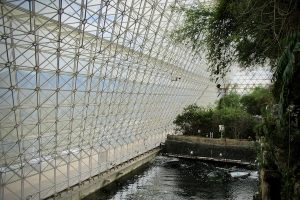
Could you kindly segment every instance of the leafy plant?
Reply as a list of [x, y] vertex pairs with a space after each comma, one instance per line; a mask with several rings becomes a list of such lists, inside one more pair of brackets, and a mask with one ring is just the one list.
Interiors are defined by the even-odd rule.
[[248, 113], [252, 114], [253, 115], [262, 115], [263, 111], [264, 113], [266, 109], [274, 104], [274, 99], [270, 89], [269, 88], [257, 87], [250, 91], [252, 92], [241, 97], [241, 103]]
[[211, 131], [213, 126], [212, 124], [213, 122], [212, 115], [213, 117], [213, 110], [210, 108], [203, 108], [193, 104], [194, 105], [190, 105], [185, 108], [184, 109], [183, 113], [178, 115], [174, 121], [174, 125], [175, 123], [180, 128], [183, 133], [183, 134], [190, 135], [196, 135], [198, 134], [198, 130], [201, 130], [202, 133], [205, 133]]
[[300, 4], [300, 0], [267, 0], [263, 1], [259, 0], [217, 0], [209, 5], [205, 4], [200, 4], [188, 7], [182, 7], [177, 10], [184, 13], [185, 19], [183, 25], [173, 32], [172, 36], [174, 40], [192, 46], [194, 50], [204, 52], [209, 62], [209, 67], [212, 76], [217, 79], [225, 76], [232, 64], [238, 63], [242, 67], [248, 68], [258, 65], [271, 65], [275, 73], [273, 78], [274, 86], [273, 92], [276, 103], [278, 103], [277, 109], [278, 113], [255, 106], [255, 102], [259, 102], [264, 106], [265, 100], [248, 96], [243, 98], [242, 103], [251, 114], [261, 114], [263, 122], [255, 127], [261, 136], [265, 137], [266, 149], [267, 166], [272, 169], [278, 169], [282, 176], [282, 199], [291, 199], [293, 194], [295, 199], [300, 199], [300, 180], [299, 145], [300, 145], [299, 126], [294, 128], [291, 124], [291, 114], [295, 104], [299, 106], [300, 102], [300, 84], [299, 86], [300, 74]]
[[183, 113], [178, 115], [174, 121], [174, 125], [175, 123], [185, 135], [199, 135], [198, 130], [202, 130], [200, 135], [204, 136], [210, 132], [214, 132], [214, 136], [219, 136], [219, 132], [218, 127], [220, 124], [225, 125], [225, 136], [228, 138], [242, 138], [246, 139], [250, 138], [255, 139], [255, 135], [254, 128], [257, 124], [257, 120], [251, 114], [247, 113], [240, 102], [241, 96], [236, 93], [231, 93], [226, 95], [220, 99], [216, 102], [217, 105], [215, 109], [210, 108], [206, 108], [200, 107], [194, 104], [188, 106], [184, 109]]
[[184, 24], [172, 33], [172, 37], [175, 41], [191, 45], [197, 51], [204, 49], [210, 64], [210, 68], [212, 75], [223, 77], [233, 63], [240, 63], [240, 66], [245, 67], [255, 66], [259, 64], [270, 64], [276, 68], [276, 62], [285, 46], [280, 42], [291, 33], [296, 32], [300, 30], [300, 2], [297, 0], [286, 1], [282, 0], [275, 1], [271, 0], [260, 1], [262, 0], [217, 0], [210, 4], [201, 3], [192, 6], [177, 8], [177, 11], [184, 13], [185, 19]]
[[219, 99], [219, 101], [217, 101], [217, 109], [230, 108], [241, 108], [241, 104], [240, 99], [241, 101], [241, 96], [239, 94], [232, 92], [228, 94]]
[[215, 110], [214, 115], [214, 125], [217, 126], [222, 123], [225, 127], [225, 136], [228, 138], [247, 139], [250, 137], [251, 139], [255, 139], [255, 136], [254, 127], [256, 124], [256, 120], [248, 113], [242, 109], [240, 108], [229, 107]]

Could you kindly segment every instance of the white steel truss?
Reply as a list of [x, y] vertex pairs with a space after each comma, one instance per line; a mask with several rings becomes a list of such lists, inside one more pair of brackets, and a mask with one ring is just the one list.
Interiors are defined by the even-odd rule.
[[266, 66], [258, 66], [254, 67], [251, 69], [243, 69], [237, 66], [232, 66], [230, 71], [229, 72], [226, 77], [226, 81], [224, 81], [224, 87], [228, 89], [228, 91], [233, 91], [243, 95], [244, 94], [251, 92], [254, 88], [259, 87], [268, 87], [272, 85], [271, 80], [273, 76], [273, 73], [271, 68]]
[[71, 187], [122, 162], [130, 159], [159, 145], [173, 129], [172, 122], [184, 106], [193, 103], [205, 105], [214, 101], [217, 95], [214, 83], [210, 82], [204, 61], [185, 47], [173, 44], [169, 38], [169, 34], [181, 20], [181, 16], [173, 12], [172, 7], [179, 2], [164, 0], [8, 0], [1, 0], [0, 11], [0, 139], [1, 146], [0, 173], [0, 199], [42, 199]]

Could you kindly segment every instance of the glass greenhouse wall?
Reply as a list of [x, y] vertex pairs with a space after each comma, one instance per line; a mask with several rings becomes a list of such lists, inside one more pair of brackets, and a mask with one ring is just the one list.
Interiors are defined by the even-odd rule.
[[271, 68], [266, 66], [258, 66], [254, 67], [251, 69], [244, 69], [240, 67], [236, 66], [232, 66], [231, 69], [226, 76], [225, 80], [225, 87], [228, 88], [228, 91], [232, 91], [236, 92], [241, 95], [249, 93], [252, 90], [257, 87], [270, 87], [272, 83], [271, 82], [272, 76], [273, 78], [273, 73]]
[[129, 0], [125, 1], [111, 0], [102, 1], [94, 0], [27, 0], [7, 1], [0, 2], [1, 11], [0, 34], [0, 136], [1, 148], [0, 171], [0, 199], [41, 199], [57, 193], [153, 148], [165, 140], [166, 134], [173, 134], [172, 121], [185, 105], [194, 103], [205, 105], [214, 102], [217, 96], [215, 83], [210, 82], [205, 62], [186, 47], [173, 44], [168, 37], [182, 17], [172, 11], [173, 1], [161, 0]]

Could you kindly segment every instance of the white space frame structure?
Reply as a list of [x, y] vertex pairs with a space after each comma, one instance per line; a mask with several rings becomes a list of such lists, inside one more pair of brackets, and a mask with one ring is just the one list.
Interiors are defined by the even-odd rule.
[[181, 16], [173, 12], [172, 7], [179, 2], [163, 0], [1, 0], [0, 11], [0, 139], [1, 146], [0, 173], [0, 199], [40, 199], [48, 197], [83, 181], [118, 164], [130, 159], [159, 145], [165, 138], [166, 134], [174, 132], [172, 122], [177, 114], [181, 112], [183, 107], [189, 104], [196, 103], [203, 105], [213, 102], [217, 95], [214, 83], [210, 82], [205, 63], [199, 56], [192, 53], [190, 49], [170, 42], [169, 34], [181, 20]]

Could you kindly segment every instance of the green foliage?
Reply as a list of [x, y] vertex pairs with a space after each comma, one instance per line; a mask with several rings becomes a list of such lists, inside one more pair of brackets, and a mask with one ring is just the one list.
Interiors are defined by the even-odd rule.
[[294, 199], [299, 199], [299, 194], [293, 194], [294, 188], [296, 188], [295, 183], [298, 177], [299, 181], [299, 168], [300, 170], [299, 151], [300, 140], [298, 128], [298, 135], [292, 128], [289, 134], [289, 128], [287, 122], [282, 123], [282, 119], [278, 116], [278, 107], [272, 111], [273, 110], [268, 110], [263, 113], [262, 123], [258, 126], [259, 134], [263, 140], [263, 146], [262, 151], [258, 154], [262, 157], [260, 160], [260, 165], [266, 169], [270, 170], [274, 170], [278, 171], [281, 175], [281, 199], [285, 200]]
[[248, 113], [242, 109], [241, 108], [227, 107], [223, 107], [225, 108], [217, 109], [215, 110], [213, 118], [214, 120], [214, 125], [217, 126], [222, 123], [225, 127], [225, 136], [228, 138], [241, 138], [246, 139], [250, 138], [255, 139], [255, 136], [254, 127], [256, 124], [256, 120]]
[[217, 109], [232, 108], [241, 108], [241, 104], [240, 102], [241, 96], [239, 94], [232, 92], [226, 95], [221, 98], [220, 99], [217, 103]]
[[212, 118], [213, 114], [213, 110], [209, 108], [207, 109], [198, 106], [194, 104], [190, 105], [185, 108], [184, 109], [183, 113], [178, 115], [176, 118], [173, 123], [180, 127], [184, 135], [185, 134], [190, 135], [194, 135], [198, 133], [198, 130], [201, 130], [203, 132], [209, 132], [212, 128], [212, 124], [213, 120]]
[[274, 1], [270, 0], [263, 1], [259, 0], [218, 0], [210, 6], [203, 3], [189, 7], [182, 7], [177, 10], [185, 14], [185, 20], [183, 25], [173, 32], [172, 36], [175, 41], [187, 44], [192, 44], [193, 48], [199, 51], [205, 48], [207, 51], [207, 57], [210, 62], [210, 69], [212, 74], [224, 76], [228, 70], [229, 65], [237, 62], [245, 67], [254, 66], [258, 64], [270, 63], [275, 66], [276, 60], [282, 52], [284, 46], [281, 41], [289, 34], [300, 30], [300, 2], [296, 0], [287, 1], [283, 0]]
[[[283, 118], [285, 114], [286, 110], [288, 106], [291, 102], [290, 94], [290, 90], [292, 85], [292, 83], [294, 83], [293, 85], [297, 84], [298, 79], [293, 81], [294, 71], [300, 69], [294, 69], [296, 60], [296, 58], [299, 63], [300, 59], [300, 33], [293, 33], [288, 36], [284, 41], [286, 47], [283, 53], [278, 61], [278, 66], [275, 73], [274, 80], [274, 94], [277, 98], [279, 101], [279, 114], [281, 118]], [[293, 94], [295, 98], [299, 98], [300, 94], [299, 93], [297, 94]], [[296, 67], [300, 67], [300, 66], [298, 62]]]
[[257, 120], [250, 114], [246, 112], [240, 101], [242, 97], [236, 93], [231, 93], [226, 95], [218, 100], [216, 109], [208, 108], [203, 108], [196, 105], [195, 104], [187, 106], [184, 110], [182, 114], [179, 114], [174, 121], [174, 125], [175, 123], [185, 135], [197, 135], [200, 129], [203, 137], [210, 132], [214, 132], [214, 136], [219, 136], [218, 127], [220, 124], [225, 125], [225, 136], [228, 138], [242, 138], [246, 139], [250, 138], [255, 139], [255, 134], [254, 129], [257, 124]]
[[246, 95], [242, 96], [240, 101], [243, 106], [246, 110], [247, 112], [253, 115], [262, 115], [262, 113], [266, 111], [267, 106], [272, 106], [270, 105], [274, 104], [273, 96], [270, 89], [268, 88], [256, 87], [252, 92]]
[[[262, 114], [262, 123], [255, 126], [255, 128], [265, 141], [264, 149], [262, 153], [264, 161], [264, 165], [269, 169], [279, 170], [282, 176], [282, 199], [291, 199], [293, 190], [299, 190], [300, 186], [295, 186], [295, 180], [300, 177], [294, 175], [300, 172], [299, 151], [297, 148], [300, 144], [300, 140], [295, 140], [299, 137], [299, 127], [291, 127], [290, 119], [291, 111], [290, 105], [296, 104], [299, 105], [300, 99], [300, 87], [298, 82], [300, 78], [300, 0], [267, 0], [263, 1], [259, 0], [218, 0], [210, 6], [201, 3], [196, 6], [179, 8], [179, 11], [183, 12], [185, 16], [185, 21], [183, 25], [173, 32], [172, 36], [176, 41], [192, 45], [195, 50], [200, 51], [204, 48], [210, 65], [211, 74], [217, 78], [222, 77], [227, 73], [229, 67], [233, 64], [239, 63], [243, 67], [249, 67], [257, 65], [266, 64], [271, 65], [275, 72], [273, 80], [274, 84], [274, 89], [273, 93], [278, 106], [278, 108], [266, 110], [264, 106], [269, 103], [267, 99], [261, 98], [262, 91], [255, 91], [250, 95], [241, 98], [242, 107], [252, 115], [257, 114]], [[228, 111], [222, 107], [222, 102], [218, 111], [222, 113], [222, 120], [229, 121], [230, 125], [234, 123], [229, 116], [235, 115], [227, 112], [237, 112], [239, 107], [229, 109], [235, 111]], [[293, 199], [300, 199], [299, 195]]]

